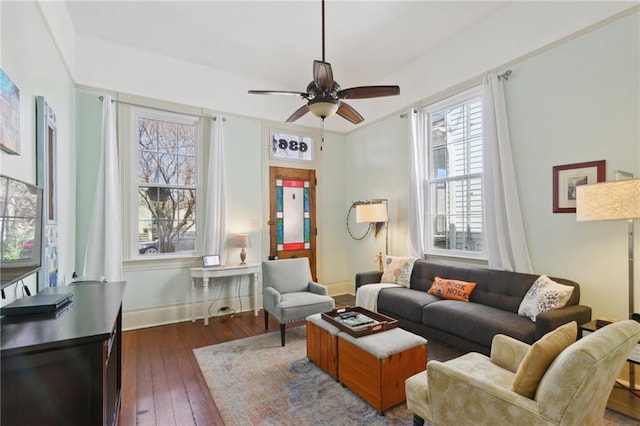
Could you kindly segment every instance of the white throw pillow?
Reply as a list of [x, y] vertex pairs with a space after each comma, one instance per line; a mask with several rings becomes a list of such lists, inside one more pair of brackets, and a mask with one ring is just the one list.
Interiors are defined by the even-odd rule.
[[555, 309], [562, 308], [570, 298], [573, 292], [574, 287], [560, 284], [552, 280], [545, 275], [541, 275], [533, 284], [524, 297], [519, 307], [518, 314], [527, 318], [534, 322], [536, 321], [536, 317], [539, 313]]
[[380, 282], [383, 283], [391, 283], [403, 286], [404, 287], [409, 287], [413, 265], [416, 261], [416, 257], [406, 257], [386, 256], [384, 264], [384, 270]]

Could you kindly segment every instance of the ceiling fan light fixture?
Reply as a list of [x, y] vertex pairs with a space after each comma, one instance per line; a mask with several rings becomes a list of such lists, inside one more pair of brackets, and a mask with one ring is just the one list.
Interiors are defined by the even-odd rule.
[[316, 116], [323, 119], [333, 116], [337, 111], [339, 106], [337, 100], [336, 102], [329, 100], [324, 100], [316, 102], [310, 102], [308, 106], [310, 111]]

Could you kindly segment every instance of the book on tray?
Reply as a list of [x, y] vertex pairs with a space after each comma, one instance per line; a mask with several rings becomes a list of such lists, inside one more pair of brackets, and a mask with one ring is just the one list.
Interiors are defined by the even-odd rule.
[[369, 324], [375, 323], [376, 321], [362, 314], [358, 313], [357, 315], [351, 316], [347, 318], [342, 318], [342, 323], [343, 323], [351, 327], [357, 327]]

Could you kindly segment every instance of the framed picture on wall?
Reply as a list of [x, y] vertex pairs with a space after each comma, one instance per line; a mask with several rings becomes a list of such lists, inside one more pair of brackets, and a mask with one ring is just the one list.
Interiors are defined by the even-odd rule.
[[0, 149], [9, 154], [16, 155], [20, 155], [21, 150], [20, 145], [20, 90], [3, 70], [4, 69], [0, 69], [0, 103], [2, 106], [2, 116], [0, 119]]
[[589, 184], [593, 184], [605, 181], [606, 175], [605, 160], [596, 161], [570, 164], [557, 166], [553, 166], [553, 213], [576, 213], [576, 187], [580, 185]]

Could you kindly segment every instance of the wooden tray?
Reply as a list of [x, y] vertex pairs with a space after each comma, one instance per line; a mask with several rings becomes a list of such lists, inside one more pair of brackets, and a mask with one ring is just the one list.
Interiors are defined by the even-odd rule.
[[[325, 320], [338, 328], [354, 337], [360, 337], [396, 328], [398, 324], [398, 321], [391, 317], [368, 310], [361, 307], [348, 307], [336, 309], [329, 312], [322, 313], [321, 317]], [[376, 323], [356, 327], [352, 327], [342, 322], [338, 314], [351, 311], [360, 313], [376, 321]]]

